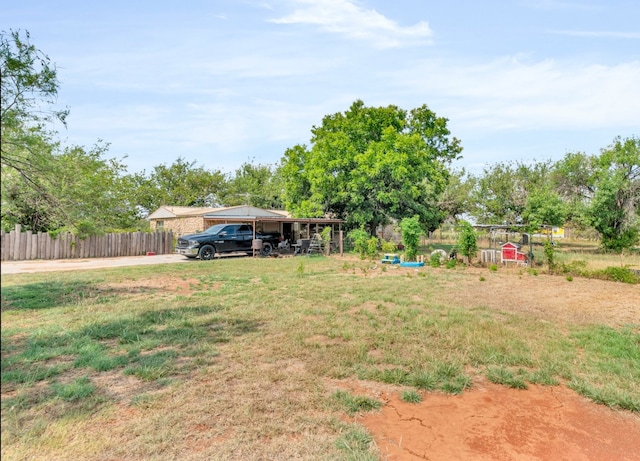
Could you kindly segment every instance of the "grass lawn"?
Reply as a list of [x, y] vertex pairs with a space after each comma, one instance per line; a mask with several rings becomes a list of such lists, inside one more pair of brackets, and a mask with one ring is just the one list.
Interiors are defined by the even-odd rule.
[[130, 267], [115, 269], [2, 276], [2, 459], [314, 459], [377, 459], [370, 434], [345, 416], [380, 408], [381, 402], [342, 390], [339, 383], [349, 380], [374, 381], [396, 386], [404, 401], [419, 401], [423, 392], [463, 393], [479, 377], [507, 386], [525, 389], [529, 384], [566, 385], [600, 404], [640, 413], [640, 321], [638, 285], [544, 274], [524, 269], [484, 269], [457, 267], [398, 268], [358, 259], [319, 256], [288, 258], [238, 258], [189, 264]]

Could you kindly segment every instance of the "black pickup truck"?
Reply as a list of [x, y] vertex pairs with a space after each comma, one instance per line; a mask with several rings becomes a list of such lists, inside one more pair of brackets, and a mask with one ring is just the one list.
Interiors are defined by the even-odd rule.
[[[247, 224], [217, 224], [198, 234], [185, 235], [178, 238], [175, 252], [190, 258], [199, 258], [203, 260], [213, 259], [216, 254], [231, 253], [243, 253], [252, 254], [253, 250], [252, 246], [254, 235], [252, 226]], [[277, 233], [256, 233], [255, 238], [263, 241], [261, 253], [264, 256], [269, 256], [281, 240], [281, 234]]]

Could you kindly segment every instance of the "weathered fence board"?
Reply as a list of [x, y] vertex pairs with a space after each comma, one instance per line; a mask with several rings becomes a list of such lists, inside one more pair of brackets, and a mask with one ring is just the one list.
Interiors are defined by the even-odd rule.
[[34, 233], [30, 231], [22, 232], [20, 225], [16, 225], [15, 229], [9, 232], [0, 231], [0, 248], [2, 261], [10, 261], [44, 259], [74, 259], [145, 255], [151, 252], [157, 254], [171, 254], [174, 250], [173, 233], [169, 231], [148, 233], [142, 232], [107, 234], [100, 236], [94, 235], [81, 239], [69, 233], [60, 234], [54, 238], [48, 234], [40, 232]]

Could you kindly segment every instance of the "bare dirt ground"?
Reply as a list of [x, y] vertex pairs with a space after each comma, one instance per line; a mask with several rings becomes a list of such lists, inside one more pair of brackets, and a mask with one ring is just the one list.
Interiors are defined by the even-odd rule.
[[356, 421], [365, 426], [374, 437], [384, 460], [396, 461], [439, 460], [559, 460], [628, 461], [640, 459], [640, 417], [627, 412], [619, 412], [589, 401], [563, 386], [531, 386], [526, 390], [517, 390], [476, 379], [473, 389], [456, 396], [428, 392], [420, 404], [406, 403], [400, 400], [397, 393], [379, 389], [373, 384], [369, 387], [361, 383], [348, 385], [353, 392], [375, 395], [384, 402], [383, 410], [357, 417]]
[[[369, 413], [355, 419], [374, 436], [384, 460], [395, 461], [439, 460], [580, 460], [597, 461], [640, 460], [640, 415], [625, 411], [618, 411], [594, 403], [563, 386], [531, 386], [526, 390], [517, 390], [494, 384], [478, 376], [472, 389], [457, 396], [426, 392], [421, 403], [407, 403], [400, 400], [398, 392], [377, 383], [347, 382], [333, 385], [382, 400], [385, 404], [379, 413]], [[546, 275], [532, 276], [518, 269], [501, 270], [494, 274], [483, 268], [466, 268], [465, 273], [472, 276], [451, 280], [451, 295], [441, 294], [442, 299], [455, 295], [457, 305], [470, 308], [484, 306], [500, 312], [509, 312], [531, 315], [547, 321], [574, 324], [599, 324], [611, 326], [633, 325], [640, 338], [640, 286], [605, 281], [576, 278], [570, 282], [562, 276]], [[391, 270], [378, 276], [394, 275]], [[406, 275], [400, 269], [396, 275]]]
[[[525, 390], [517, 390], [493, 384], [480, 377], [475, 377], [473, 388], [457, 396], [426, 392], [421, 403], [406, 403], [400, 400], [398, 388], [378, 383], [349, 380], [326, 380], [326, 386], [348, 389], [355, 393], [375, 397], [384, 403], [382, 410], [355, 417], [373, 436], [383, 459], [393, 461], [435, 460], [587, 460], [591, 461], [640, 460], [640, 415], [624, 411], [617, 411], [592, 402], [563, 386], [530, 386]], [[640, 334], [640, 286], [576, 278], [570, 282], [563, 277], [546, 275], [534, 276], [516, 270], [493, 273], [485, 269], [468, 268], [467, 277], [453, 277], [450, 283], [457, 289], [441, 293], [442, 301], [455, 292], [457, 304], [468, 307], [483, 306], [502, 312], [529, 314], [550, 322], [591, 323], [613, 326], [630, 325]], [[89, 267], [86, 263], [45, 262], [37, 268], [33, 265], [22, 271], [83, 269]], [[379, 272], [375, 276], [405, 276], [414, 269]], [[155, 258], [155, 262], [189, 262], [183, 258], [172, 255]], [[2, 263], [3, 273], [20, 272], [9, 263]], [[123, 261], [102, 261], [99, 267], [123, 265]], [[158, 287], [172, 285], [156, 278], [148, 282]], [[191, 289], [186, 282], [175, 289], [187, 292]], [[148, 264], [154, 257], [141, 257], [136, 260]]]

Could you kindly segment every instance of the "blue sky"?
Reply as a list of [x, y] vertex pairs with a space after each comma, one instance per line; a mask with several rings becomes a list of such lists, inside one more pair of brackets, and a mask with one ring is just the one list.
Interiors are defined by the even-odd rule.
[[57, 64], [61, 85], [57, 102], [71, 110], [67, 128], [59, 131], [64, 142], [90, 147], [100, 139], [110, 143], [108, 157], [123, 158], [130, 172], [149, 171], [158, 164], [170, 164], [180, 157], [209, 169], [232, 173], [244, 162], [276, 164], [289, 146], [309, 143], [310, 131], [325, 115], [345, 111], [358, 98], [368, 106], [395, 105], [407, 110], [426, 104], [439, 116], [447, 117], [452, 135], [460, 139], [464, 150], [456, 166], [478, 174], [484, 165], [505, 161], [558, 160], [568, 152], [598, 153], [617, 137], [640, 136], [640, 3], [636, 0], [438, 0], [237, 0], [143, 1], [29, 0], [6, 2], [0, 6], [0, 29], [29, 30], [33, 43]]

